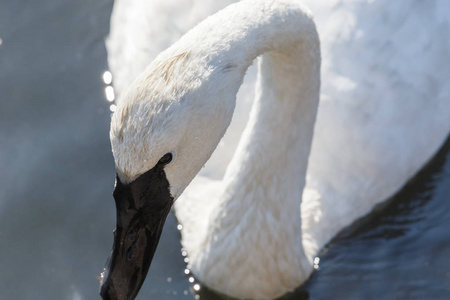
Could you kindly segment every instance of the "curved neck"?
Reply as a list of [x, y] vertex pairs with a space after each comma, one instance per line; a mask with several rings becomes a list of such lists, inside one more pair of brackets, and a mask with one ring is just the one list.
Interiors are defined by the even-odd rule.
[[[300, 208], [302, 192], [305, 184], [305, 179], [319, 97], [319, 62], [313, 60], [308, 56], [303, 55], [308, 49], [302, 45], [294, 51], [295, 55], [287, 55], [274, 53], [266, 54], [260, 59], [255, 101], [252, 108], [249, 120], [240, 141], [235, 154], [224, 176], [224, 182], [225, 190], [223, 196], [223, 202], [231, 202], [240, 201], [242, 205], [250, 207], [259, 206], [265, 207], [265, 212], [275, 214], [280, 222], [284, 219], [295, 221], [300, 226]], [[261, 194], [247, 197], [254, 192], [255, 187], [261, 188]], [[296, 230], [294, 234], [301, 239], [300, 230]], [[252, 203], [242, 203], [248, 200]]]
[[229, 109], [223, 133], [229, 125], [235, 104], [235, 97], [247, 69], [256, 58], [260, 56], [258, 77], [255, 102], [251, 115], [237, 151], [225, 174], [226, 181], [248, 175], [254, 171], [250, 165], [260, 166], [260, 170], [271, 169], [274, 179], [277, 172], [301, 179], [297, 188], [302, 190], [305, 176], [319, 96], [320, 82], [320, 45], [316, 28], [308, 9], [296, 0], [247, 0], [231, 5], [203, 22], [193, 30], [184, 36], [174, 48], [179, 53], [183, 48], [200, 67], [204, 82], [214, 82], [219, 88], [215, 86], [213, 92], [214, 96], [203, 100], [214, 110]]
[[[220, 267], [233, 269], [240, 264], [248, 264], [248, 273], [262, 274], [270, 269], [268, 276], [263, 278], [279, 278], [273, 284], [273, 291], [291, 289], [297, 286], [309, 276], [311, 267], [302, 250], [300, 206], [318, 101], [320, 84], [320, 51], [318, 35], [311, 17], [297, 1], [243, 1], [226, 9], [201, 24], [203, 30], [214, 28], [208, 39], [202, 40], [199, 49], [208, 49], [208, 65], [221, 66], [220, 72], [215, 72], [216, 68], [210, 73], [225, 85], [234, 86], [235, 95], [247, 68], [255, 58], [261, 55], [255, 101], [250, 117], [236, 152], [225, 174], [222, 195], [210, 218], [210, 225], [205, 241], [205, 250], [199, 267], [193, 266], [196, 274], [208, 269], [205, 264], [222, 264], [224, 250], [232, 253], [233, 257]], [[227, 279], [216, 278], [221, 274], [209, 273], [203, 275], [201, 279], [214, 288], [218, 282], [228, 282], [230, 289], [235, 285]], [[240, 247], [264, 256], [247, 257], [249, 253], [240, 251]], [[248, 296], [249, 291], [244, 291], [239, 296], [237, 291], [230, 293], [237, 297]], [[288, 261], [293, 272], [283, 269]], [[280, 264], [271, 265], [266, 263], [274, 260]], [[246, 280], [244, 276], [237, 276], [235, 280]], [[262, 246], [261, 241], [270, 241]], [[229, 249], [233, 244], [237, 249]], [[223, 292], [228, 287], [220, 287]], [[253, 289], [250, 283], [247, 288]], [[246, 268], [240, 265], [241, 270]]]
[[[315, 25], [308, 10], [295, 0], [265, 0], [253, 1], [242, 1], [229, 7], [203, 22], [197, 32], [203, 34], [207, 31], [208, 38], [203, 39], [195, 46], [198, 56], [206, 57], [205, 68], [214, 67], [209, 77], [222, 83], [225, 92], [234, 96], [231, 100], [234, 109], [235, 96], [249, 65], [260, 55], [259, 70], [256, 91], [256, 99], [246, 128], [234, 157], [227, 170], [225, 178], [229, 185], [232, 178], [252, 177], [249, 173], [270, 170], [273, 178], [282, 178], [287, 176], [295, 177], [298, 183], [297, 188], [300, 192], [303, 188], [319, 97], [320, 81], [320, 44]], [[206, 99], [213, 105], [218, 102], [213, 99]], [[227, 97], [215, 97], [220, 101]], [[253, 166], [258, 166], [260, 170], [255, 170]], [[189, 35], [184, 39], [191, 40]]]

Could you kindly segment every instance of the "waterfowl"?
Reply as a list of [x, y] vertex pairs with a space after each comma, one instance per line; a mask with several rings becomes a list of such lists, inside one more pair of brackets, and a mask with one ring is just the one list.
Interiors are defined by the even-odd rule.
[[[240, 299], [273, 299], [297, 287], [307, 279], [313, 270], [313, 258], [331, 237], [394, 193], [427, 162], [448, 135], [450, 125], [449, 90], [440, 76], [425, 73], [433, 63], [432, 54], [449, 48], [445, 43], [431, 46], [426, 52], [422, 47], [402, 52], [412, 56], [421, 54], [420, 66], [400, 65], [392, 43], [393, 57], [386, 59], [386, 69], [367, 69], [371, 64], [361, 66], [348, 53], [340, 52], [343, 61], [351, 65], [348, 77], [342, 76], [342, 67], [323, 63], [326, 77], [321, 79], [327, 93], [320, 94], [320, 61], [319, 39], [309, 10], [297, 1], [249, 0], [232, 5], [205, 20], [156, 58], [123, 94], [112, 119], [110, 136], [117, 170], [117, 179], [114, 193], [118, 217], [113, 250], [103, 275], [101, 292], [104, 299], [134, 299], [145, 277], [165, 219], [174, 201], [177, 217], [183, 226], [182, 242], [189, 256], [192, 271], [200, 281], [217, 291]], [[199, 177], [183, 192], [213, 153], [229, 125], [235, 105], [235, 97], [248, 67], [260, 55], [255, 99], [246, 128], [222, 179]], [[373, 46], [362, 59], [378, 61], [374, 53], [382, 53], [368, 32], [360, 32], [362, 42]], [[328, 40], [323, 54], [340, 48]], [[398, 49], [415, 45], [413, 41], [403, 38]], [[392, 71], [387, 81], [381, 76]], [[314, 128], [320, 98], [319, 112]]]

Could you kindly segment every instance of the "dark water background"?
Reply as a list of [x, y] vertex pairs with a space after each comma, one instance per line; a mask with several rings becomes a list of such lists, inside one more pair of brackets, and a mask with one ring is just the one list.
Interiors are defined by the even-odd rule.
[[[0, 0], [0, 299], [98, 299], [98, 277], [112, 246], [115, 210], [111, 195], [114, 179], [114, 168], [108, 137], [110, 115], [109, 104], [105, 99], [102, 75], [107, 68], [104, 39], [108, 32], [112, 0], [48, 0], [44, 1]], [[305, 285], [287, 299], [450, 299], [450, 144], [448, 141], [437, 157], [398, 195], [374, 213], [342, 233], [321, 254], [320, 268]], [[180, 250], [179, 235], [174, 217], [170, 215], [150, 273], [137, 299], [193, 299]], [[220, 299], [203, 287], [199, 299]]]

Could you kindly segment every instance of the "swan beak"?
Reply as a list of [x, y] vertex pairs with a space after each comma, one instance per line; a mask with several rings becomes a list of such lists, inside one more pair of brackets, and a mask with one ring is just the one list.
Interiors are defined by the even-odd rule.
[[145, 173], [130, 184], [122, 184], [118, 176], [116, 178], [116, 185], [113, 193], [116, 204], [117, 221], [112, 252], [106, 263], [104, 270], [101, 275], [100, 294], [103, 300], [122, 300], [135, 299], [145, 279], [155, 251], [167, 216], [173, 203], [173, 199], [170, 194], [169, 185], [163, 169], [157, 166]]

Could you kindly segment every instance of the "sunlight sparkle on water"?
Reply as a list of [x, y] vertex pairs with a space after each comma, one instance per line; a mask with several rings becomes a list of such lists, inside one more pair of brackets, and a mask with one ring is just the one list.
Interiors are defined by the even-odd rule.
[[319, 267], [320, 259], [319, 257], [315, 257], [313, 262], [314, 266], [315, 267], [313, 268], [317, 270]]
[[112, 76], [111, 72], [107, 71], [106, 70], [103, 74], [103, 79], [104, 83], [108, 85], [112, 83]]
[[112, 86], [107, 86], [105, 89], [105, 94], [108, 101], [111, 102], [115, 100], [115, 96], [114, 89]]
[[118, 107], [114, 104], [110, 105], [110, 110], [111, 112], [115, 112], [117, 108]]

